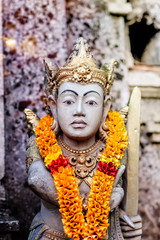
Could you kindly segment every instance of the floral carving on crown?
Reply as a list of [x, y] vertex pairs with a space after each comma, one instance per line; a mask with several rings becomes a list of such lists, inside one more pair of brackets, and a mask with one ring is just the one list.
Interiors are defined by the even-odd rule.
[[87, 65], [83, 64], [81, 64], [74, 70], [73, 71], [73, 77], [75, 80], [75, 82], [79, 82], [83, 80], [84, 81], [88, 82], [92, 77], [92, 73], [90, 69]]

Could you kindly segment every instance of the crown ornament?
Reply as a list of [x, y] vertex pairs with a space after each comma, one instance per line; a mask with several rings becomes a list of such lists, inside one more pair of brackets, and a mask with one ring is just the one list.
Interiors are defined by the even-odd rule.
[[46, 73], [45, 80], [46, 78], [46, 89], [47, 95], [52, 94], [57, 91], [58, 88], [62, 83], [67, 82], [73, 82], [83, 84], [96, 83], [100, 85], [104, 90], [106, 94], [109, 94], [111, 86], [112, 86], [113, 82], [113, 72], [116, 61], [112, 59], [109, 63], [104, 65], [102, 69], [99, 69], [94, 60], [90, 52], [89, 47], [87, 43], [87, 41], [82, 38], [79, 38], [74, 46], [73, 51], [69, 58], [68, 58], [67, 62], [63, 67], [59, 68], [54, 67], [46, 58], [44, 61]]

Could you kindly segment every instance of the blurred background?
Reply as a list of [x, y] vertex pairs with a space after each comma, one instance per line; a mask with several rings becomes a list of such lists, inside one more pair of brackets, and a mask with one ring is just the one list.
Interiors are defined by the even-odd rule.
[[26, 107], [31, 109], [40, 117], [45, 115], [43, 100], [45, 96], [44, 85], [44, 74], [43, 57], [49, 57], [53, 63], [62, 66], [71, 52], [73, 45], [78, 37], [84, 37], [88, 42], [94, 57], [99, 66], [113, 58], [118, 61], [118, 65], [115, 69], [115, 82], [111, 92], [112, 98], [112, 109], [117, 110], [127, 105], [130, 94], [135, 86], [139, 87], [142, 95], [141, 110], [140, 168], [139, 177], [140, 181], [139, 196], [139, 213], [142, 217], [143, 223], [143, 240], [156, 240], [160, 239], [160, 154], [160, 0], [132, 0], [128, 1], [122, 0], [49, 0], [3, 0], [0, 6], [0, 32], [1, 36], [0, 49], [0, 147], [0, 240], [26, 240], [28, 235], [30, 223], [40, 207], [40, 199], [28, 188], [25, 160], [25, 152], [27, 140], [27, 125], [23, 111]]

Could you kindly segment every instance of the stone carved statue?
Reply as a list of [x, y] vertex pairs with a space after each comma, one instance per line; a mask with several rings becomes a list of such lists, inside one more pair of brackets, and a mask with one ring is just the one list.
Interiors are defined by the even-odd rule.
[[[41, 210], [34, 218], [30, 228], [29, 240], [64, 239], [106, 239], [110, 240], [114, 239], [118, 240], [123, 239], [141, 239], [142, 228], [141, 219], [138, 215], [128, 217], [125, 212], [120, 207], [120, 205], [125, 193], [122, 187], [123, 183], [122, 176], [125, 170], [127, 162], [126, 150], [123, 155], [122, 149], [118, 149], [119, 155], [124, 156], [120, 161], [113, 157], [105, 157], [104, 153], [106, 148], [106, 139], [112, 139], [112, 135], [109, 131], [110, 126], [106, 123], [106, 118], [109, 113], [111, 103], [111, 99], [109, 94], [113, 79], [112, 75], [115, 62], [112, 60], [110, 64], [104, 66], [102, 70], [97, 67], [90, 53], [87, 42], [81, 37], [76, 43], [74, 50], [64, 67], [57, 69], [52, 66], [48, 61], [45, 61], [46, 75], [45, 79], [46, 84], [47, 104], [50, 115], [54, 117], [54, 120], [49, 116], [41, 121], [30, 109], [25, 109], [25, 113], [27, 118], [29, 127], [34, 133], [29, 139], [27, 147], [27, 160], [28, 182], [30, 187], [41, 199]], [[112, 131], [125, 136], [120, 144], [125, 145], [126, 135], [125, 129], [122, 133], [114, 129]], [[115, 114], [115, 119], [121, 119], [126, 117], [126, 112], [124, 108], [121, 112], [122, 117]], [[110, 119], [114, 117], [111, 111]], [[110, 145], [114, 145], [114, 140]]]

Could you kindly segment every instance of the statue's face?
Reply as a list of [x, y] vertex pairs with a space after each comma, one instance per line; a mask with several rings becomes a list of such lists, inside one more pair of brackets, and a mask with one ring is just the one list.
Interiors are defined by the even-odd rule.
[[84, 85], [70, 82], [65, 82], [59, 87], [57, 103], [57, 115], [59, 124], [61, 129], [65, 135], [69, 138], [79, 140], [85, 140], [90, 138], [94, 136], [98, 130], [101, 123], [103, 111], [103, 99], [104, 101], [103, 89], [97, 84], [88, 84]]

